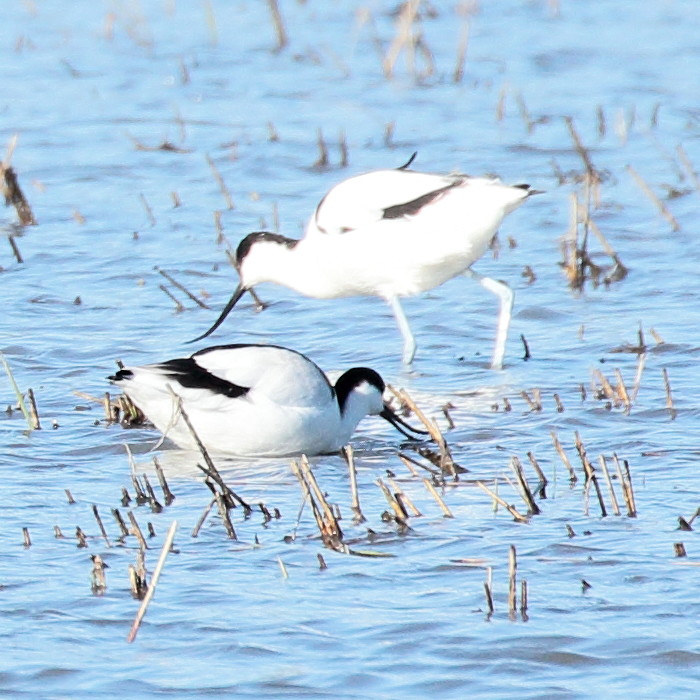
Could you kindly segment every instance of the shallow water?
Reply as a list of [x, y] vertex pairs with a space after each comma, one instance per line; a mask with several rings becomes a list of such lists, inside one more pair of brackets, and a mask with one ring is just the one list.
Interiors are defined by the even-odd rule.
[[[17, 263], [6, 243], [0, 261], [4, 295], [0, 345], [21, 389], [34, 388], [44, 429], [28, 433], [21, 413], [2, 414], [0, 549], [2, 604], [0, 682], [5, 697], [163, 696], [424, 697], [695, 697], [700, 666], [697, 533], [677, 531], [679, 514], [689, 519], [698, 507], [698, 359], [697, 190], [676, 149], [700, 168], [698, 15], [692, 2], [602, 3], [488, 2], [468, 19], [469, 41], [463, 81], [452, 81], [463, 21], [451, 3], [420, 24], [436, 72], [416, 77], [426, 64], [400, 57], [391, 81], [382, 75], [381, 58], [395, 35], [394, 3], [282, 3], [290, 45], [279, 52], [265, 2], [163, 3], [20, 4], [0, 27], [5, 59], [0, 142], [20, 134], [12, 162], [40, 225], [20, 230], [10, 208], [2, 212], [3, 231], [15, 234], [24, 262]], [[389, 427], [367, 419], [355, 438], [361, 504], [368, 523], [352, 526], [347, 468], [339, 456], [315, 460], [316, 479], [341, 509], [346, 541], [354, 548], [392, 555], [385, 558], [339, 555], [323, 548], [308, 506], [298, 520], [301, 492], [286, 460], [220, 463], [228, 483], [247, 500], [281, 510], [280, 520], [233, 513], [239, 541], [228, 541], [219, 518], [210, 515], [197, 539], [189, 535], [210, 499], [190, 455], [164, 448], [158, 454], [177, 499], [160, 514], [131, 504], [139, 523], [156, 528], [145, 560], [151, 572], [170, 522], [180, 523], [174, 546], [135, 644], [124, 642], [139, 603], [130, 596], [127, 567], [136, 561], [136, 538], [120, 543], [111, 511], [131, 484], [124, 444], [132, 446], [140, 470], [151, 472], [153, 431], [104, 425], [102, 408], [72, 391], [102, 396], [117, 357], [133, 365], [190, 353], [185, 342], [209, 326], [237, 280], [215, 231], [215, 210], [232, 247], [249, 231], [267, 227], [297, 237], [318, 199], [335, 182], [359, 171], [400, 165], [416, 150], [420, 170], [490, 172], [546, 190], [505, 220], [498, 259], [486, 256], [476, 268], [510, 282], [517, 294], [504, 371], [488, 370], [497, 302], [476, 284], [460, 279], [404, 304], [419, 345], [414, 373], [400, 369], [400, 341], [388, 308], [376, 299], [316, 302], [272, 286], [258, 290], [273, 306], [258, 315], [247, 302], [231, 314], [212, 342], [278, 342], [307, 353], [326, 370], [368, 364], [410, 393], [446, 429], [441, 407], [449, 400], [455, 428], [445, 433], [456, 461], [471, 471], [443, 495], [454, 516], [449, 519], [397, 456], [398, 439]], [[570, 116], [604, 181], [594, 219], [630, 271], [625, 280], [572, 293], [560, 268], [559, 242], [569, 226], [570, 198], [583, 165], [562, 117]], [[600, 454], [629, 460], [639, 516], [601, 516], [594, 493], [587, 500], [573, 435], [578, 431], [594, 464]], [[511, 454], [527, 465], [532, 451], [550, 480], [540, 514], [519, 525], [472, 482], [502, 477], [497, 492], [523, 512], [527, 509], [507, 481]], [[589, 386], [593, 369], [634, 386], [638, 356], [614, 350], [636, 342], [641, 323], [649, 348], [638, 394], [629, 414], [596, 398]], [[404, 534], [380, 518], [387, 505], [375, 482], [389, 468], [421, 511]], [[508, 546], [518, 549], [518, 577], [528, 581], [528, 617], [507, 615]], [[172, 287], [187, 309], [176, 314], [156, 264], [199, 294], [206, 291], [211, 310], [200, 309]], [[675, 232], [625, 168], [630, 164], [665, 202], [680, 226]], [[105, 595], [91, 595], [89, 555], [100, 553], [109, 565]], [[580, 477], [573, 487], [551, 443], [556, 431]], [[487, 618], [483, 581], [492, 566], [496, 613]], [[212, 158], [234, 200], [229, 210], [205, 156]], [[329, 167], [315, 168], [319, 129], [329, 148]], [[532, 412], [520, 392], [540, 389], [544, 408]], [[663, 370], [668, 372], [676, 416], [667, 409]], [[104, 519], [112, 547], [100, 536], [91, 505]], [[16, 402], [5, 378], [0, 383], [3, 406]], [[76, 548], [76, 525], [88, 534], [88, 549]], [[340, 167], [341, 133], [347, 141], [349, 165]], [[144, 150], [167, 141], [183, 151]], [[674, 558], [676, 542], [685, 543], [688, 559]], [[590, 240], [597, 259], [608, 264], [597, 239]], [[33, 545], [22, 547], [22, 527], [28, 528]], [[521, 273], [528, 264], [537, 276], [531, 284]], [[523, 361], [522, 334], [533, 356]]]

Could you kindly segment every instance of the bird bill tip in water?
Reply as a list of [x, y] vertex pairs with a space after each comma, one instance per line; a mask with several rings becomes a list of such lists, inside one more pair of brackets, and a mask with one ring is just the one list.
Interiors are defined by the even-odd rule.
[[205, 333], [187, 342], [192, 343], [202, 340], [212, 334], [223, 322], [236, 304], [248, 289], [239, 284], [232, 296], [216, 321]]
[[406, 437], [412, 440], [418, 440], [417, 435], [429, 435], [428, 431], [415, 428], [401, 418], [385, 403], [383, 410], [378, 414], [383, 418], [389, 422], [396, 429]]

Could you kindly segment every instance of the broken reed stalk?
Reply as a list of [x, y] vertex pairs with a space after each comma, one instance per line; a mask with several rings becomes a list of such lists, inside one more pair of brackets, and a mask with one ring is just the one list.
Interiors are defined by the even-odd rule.
[[18, 405], [26, 421], [29, 430], [31, 431], [33, 427], [31, 416], [28, 410], [22, 393], [19, 389], [9, 365], [3, 353], [0, 351], [0, 359], [4, 367], [5, 372], [9, 380], [16, 397]]
[[16, 212], [21, 226], [32, 225], [36, 225], [37, 223], [30, 206], [19, 184], [17, 176], [14, 170], [11, 166], [11, 160], [17, 143], [18, 135], [14, 134], [8, 143], [5, 157], [0, 165], [0, 191], [4, 197], [6, 206], [14, 206]]
[[631, 409], [631, 401], [620, 370], [616, 368], [615, 373], [617, 381], [616, 393], [620, 398], [621, 402], [625, 409], [625, 413], [629, 413]]
[[41, 426], [36, 402], [34, 393], [32, 388], [27, 389], [27, 394], [29, 401], [30, 415], [32, 423], [32, 429], [36, 430], [40, 430]]
[[681, 227], [670, 211], [662, 201], [658, 197], [642, 177], [631, 165], [627, 165], [626, 170], [628, 171], [642, 191], [657, 208], [662, 215], [670, 224], [673, 231], [679, 231]]
[[268, 0], [268, 4], [271, 14], [277, 40], [277, 43], [275, 51], [278, 52], [285, 48], [288, 44], [288, 38], [277, 0]]
[[517, 580], [516, 576], [517, 568], [517, 560], [516, 549], [514, 545], [510, 545], [509, 550], [509, 589], [508, 600], [509, 614], [511, 617], [515, 617], [517, 606]]
[[18, 264], [23, 264], [24, 261], [18, 246], [14, 235], [10, 234], [8, 237], [8, 241], [12, 250], [14, 256]]
[[108, 566], [99, 554], [91, 555], [92, 566], [91, 575], [91, 588], [94, 595], [101, 595], [107, 590], [105, 571]]
[[354, 524], [358, 524], [367, 521], [361, 510], [357, 485], [357, 478], [356, 467], [354, 459], [354, 452], [350, 444], [340, 450], [348, 466], [350, 478], [351, 496], [351, 509], [354, 515], [353, 520]]
[[593, 466], [588, 458], [585, 447], [578, 431], [575, 431], [575, 445], [583, 466], [586, 477], [586, 484], [590, 483], [594, 486], [601, 511], [602, 517], [606, 517], [607, 513], [601, 489]]
[[412, 514], [417, 518], [423, 515], [415, 505], [411, 499], [403, 490], [398, 483], [395, 482], [393, 478], [389, 475], [387, 478], [391, 487], [393, 490], [394, 496], [400, 503], [405, 510], [407, 508], [411, 510]]
[[384, 483], [380, 477], [375, 482], [382, 491], [389, 505], [392, 509], [397, 519], [404, 522], [409, 516], [404, 506]]
[[144, 550], [148, 549], [148, 546], [141, 530], [137, 522], [133, 511], [128, 511], [127, 515], [131, 524], [131, 530], [128, 532], [136, 537], [139, 543], [140, 548]]
[[[407, 0], [402, 6], [397, 21], [397, 29], [396, 34], [383, 59], [382, 66], [385, 78], [390, 79], [393, 77], [395, 64], [402, 50], [405, 46], [409, 46], [412, 53], [415, 49], [415, 40], [412, 29], [413, 24], [416, 20], [420, 3], [420, 0]], [[412, 55], [408, 58], [412, 61], [413, 57]]]
[[492, 568], [488, 566], [487, 573], [487, 579], [484, 583], [484, 587], [486, 598], [488, 610], [487, 616], [490, 618], [494, 612], [494, 607], [492, 591]]
[[539, 479], [539, 483], [537, 489], [538, 494], [542, 499], [546, 499], [546, 488], [548, 481], [537, 460], [535, 457], [533, 452], [529, 451], [527, 455], [530, 462]]
[[621, 485], [626, 506], [628, 513], [628, 517], [636, 517], [637, 513], [633, 490], [631, 483], [631, 476], [628, 463], [625, 460], [625, 473], [623, 473], [621, 462], [616, 454], [614, 452], [613, 456], [619, 481]]
[[440, 507], [443, 513], [445, 518], [453, 518], [454, 516], [449, 508], [435, 488], [431, 481], [425, 478], [424, 477], [423, 482], [426, 488], [431, 494], [433, 496]]
[[137, 635], [138, 631], [154, 593], [168, 554], [173, 543], [176, 530], [178, 525], [177, 521], [173, 521], [169, 529], [162, 547], [156, 567], [151, 578], [147, 593], [142, 601], [127, 638], [127, 643], [132, 643]]
[[528, 513], [532, 515], [538, 514], [541, 512], [533, 497], [532, 492], [526, 480], [521, 462], [516, 456], [511, 456], [510, 465], [516, 477], [521, 493], [523, 499], [528, 509]]
[[602, 454], [599, 457], [599, 462], [605, 478], [608, 488], [610, 494], [613, 511], [615, 515], [620, 515], [619, 505], [616, 496], [605, 458]]
[[158, 501], [154, 491], [151, 485], [147, 475], [145, 473], [141, 476], [146, 487], [146, 491], [148, 495], [149, 504], [153, 512], [156, 513], [162, 512], [163, 507]]
[[300, 484], [305, 500], [309, 501], [324, 545], [335, 551], [347, 553], [347, 549], [342, 542], [342, 531], [334, 514], [320, 490], [311, 470], [307, 459], [304, 455], [299, 462], [292, 460], [291, 467]]
[[31, 547], [31, 540], [28, 528], [23, 526], [22, 530], [23, 536], [23, 545], [25, 549]]
[[163, 493], [165, 505], [168, 506], [175, 500], [175, 496], [170, 489], [165, 477], [163, 470], [156, 456], [153, 459], [154, 466], [161, 489]]
[[173, 393], [173, 397], [177, 402], [177, 410], [185, 423], [206, 464], [206, 468], [199, 464], [196, 466], [203, 472], [221, 488], [223, 494], [233, 507], [237, 501], [242, 506], [246, 514], [252, 513], [252, 507], [232, 490], [224, 481], [192, 424], [188, 415], [184, 409], [182, 402], [182, 398]]
[[151, 227], [153, 227], [157, 224], [155, 217], [151, 208], [144, 194], [140, 192], [139, 196], [141, 203], [144, 208], [150, 223]]
[[527, 621], [528, 617], [527, 615], [528, 603], [528, 586], [527, 582], [524, 578], [521, 582], [521, 599], [520, 610], [521, 616], [524, 621]]
[[409, 394], [403, 389], [397, 391], [395, 388], [389, 385], [390, 390], [402, 404], [408, 407], [423, 424], [428, 431], [432, 439], [438, 446], [440, 453], [440, 460], [439, 465], [443, 473], [451, 475], [456, 481], [457, 477], [457, 466], [453, 459], [449, 448], [445, 439], [436, 422], [428, 419]]
[[550, 435], [551, 435], [554, 447], [567, 469], [569, 473], [571, 483], [575, 483], [578, 479], [571, 463], [563, 448], [555, 431], [551, 431]]
[[168, 273], [156, 265], [154, 269], [172, 284], [181, 291], [199, 306], [204, 309], [210, 309], [210, 307], [199, 299], [182, 284], [176, 280]]
[[466, 58], [469, 41], [469, 19], [468, 15], [465, 11], [460, 32], [455, 69], [453, 75], [453, 83], [461, 83], [464, 77]]
[[421, 475], [416, 471], [415, 467], [418, 467], [428, 472], [435, 477], [442, 477], [441, 473], [437, 470], [433, 469], [429, 466], [423, 464], [403, 453], [399, 453], [398, 455], [400, 459], [411, 473], [414, 476], [418, 477]]
[[112, 548], [112, 546], [101, 518], [99, 514], [97, 506], [93, 504], [92, 509], [94, 516], [97, 522], [101, 533], [108, 547]]
[[631, 402], [635, 401], [640, 388], [642, 375], [644, 370], [647, 354], [646, 356], [646, 352], [641, 352], [638, 357], [637, 369], [635, 377], [634, 384], [631, 394], [630, 398]]
[[668, 373], [667, 369], [663, 367], [662, 371], [666, 396], [666, 407], [668, 410], [672, 420], [676, 420], [677, 412], [674, 406], [673, 401]]
[[490, 489], [481, 481], [476, 481], [476, 484], [492, 498], [496, 502], [506, 509], [513, 517], [518, 522], [524, 523], [528, 522], [528, 518], [519, 513], [514, 507], [510, 505], [494, 492]]
[[121, 533], [122, 538], [129, 536], [129, 531], [124, 520], [119, 510], [117, 509], [112, 509], [111, 512], [117, 523]]
[[234, 210], [234, 204], [230, 193], [220, 173], [211, 157], [207, 154], [204, 155], [215, 179], [220, 189], [228, 210]]
[[175, 305], [175, 312], [180, 313], [186, 310], [184, 306], [165, 285], [161, 284], [160, 283], [159, 287], [171, 300]]
[[216, 501], [216, 497], [214, 495], [210, 502], [205, 508], [203, 512], [192, 531], [191, 537], [195, 538], [198, 537], [199, 532]]

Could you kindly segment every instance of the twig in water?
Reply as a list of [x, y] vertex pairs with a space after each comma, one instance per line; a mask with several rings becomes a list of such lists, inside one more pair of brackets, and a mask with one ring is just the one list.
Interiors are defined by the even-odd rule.
[[545, 499], [547, 498], [546, 493], [546, 488], [548, 481], [537, 460], [533, 452], [529, 451], [527, 455], [532, 466], [538, 477], [539, 481], [537, 489], [537, 492], [540, 498]]
[[149, 604], [153, 596], [166, 559], [172, 545], [177, 527], [177, 521], [173, 521], [168, 531], [155, 569], [152, 576], [148, 590], [142, 602], [127, 638], [127, 642], [130, 643], [134, 641]]
[[382, 491], [388, 503], [397, 517], [403, 521], [409, 517], [407, 511], [403, 505], [395, 496], [384, 483], [380, 477], [375, 482]]
[[683, 543], [674, 543], [674, 553], [676, 557], [686, 557], [687, 553], [685, 547]]
[[145, 210], [149, 220], [151, 227], [156, 226], [156, 220], [152, 210], [144, 194], [140, 192], [139, 196], [142, 204]]
[[394, 480], [391, 473], [387, 469], [387, 478], [391, 487], [393, 490], [394, 497], [400, 504], [405, 511], [408, 507], [411, 511], [414, 517], [420, 517], [423, 515], [415, 505], [412, 500]]
[[117, 509], [112, 509], [111, 511], [120, 529], [122, 538], [129, 536], [129, 531], [123, 519], [119, 510]]
[[23, 536], [23, 546], [28, 549], [31, 545], [31, 540], [28, 528], [23, 526], [22, 530]]
[[484, 583], [484, 588], [486, 596], [487, 605], [488, 609], [487, 618], [489, 618], [493, 615], [494, 611], [494, 607], [492, 591], [492, 568], [488, 566], [487, 575], [487, 579]]
[[328, 156], [328, 152], [323, 136], [322, 130], [319, 127], [318, 134], [317, 143], [319, 151], [319, 156], [315, 163], [311, 166], [316, 169], [322, 169], [328, 167], [329, 161]]
[[199, 532], [211, 510], [214, 505], [217, 501], [215, 495], [209, 503], [205, 508], [202, 514], [196, 524], [191, 534], [192, 537], [194, 538], [198, 537]]
[[604, 518], [607, 514], [602, 493], [593, 466], [588, 458], [584, 445], [577, 430], [575, 433], [575, 445], [582, 463], [586, 477], [586, 484], [592, 483], [595, 489], [601, 511], [601, 514]]
[[3, 353], [0, 352], [0, 360], [1, 360], [16, 397], [18, 405], [26, 421], [29, 430], [31, 431], [33, 427], [31, 416], [26, 406], [23, 395], [20, 391], [9, 365]]
[[75, 500], [70, 490], [68, 489], [64, 489], [67, 498], [68, 504], [75, 504]]
[[159, 288], [175, 303], [175, 312], [180, 313], [185, 310], [184, 306], [168, 289], [165, 285], [161, 284], [160, 283]]
[[17, 262], [17, 263], [22, 264], [24, 261], [18, 246], [15, 239], [15, 235], [8, 235], [8, 241]]
[[85, 534], [81, 528], [78, 525], [76, 528], [76, 537], [78, 541], [77, 548], [87, 548], [88, 546], [87, 542], [87, 538]]

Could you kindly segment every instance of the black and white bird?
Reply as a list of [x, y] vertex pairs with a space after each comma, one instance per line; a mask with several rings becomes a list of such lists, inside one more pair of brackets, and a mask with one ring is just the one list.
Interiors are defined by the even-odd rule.
[[269, 345], [236, 344], [205, 348], [189, 357], [136, 367], [126, 367], [107, 379], [120, 388], [163, 434], [184, 449], [196, 449], [196, 443], [180, 412], [180, 403], [201, 442], [210, 451], [244, 457], [330, 454], [348, 443], [359, 422], [367, 415], [380, 415], [408, 437], [410, 432], [423, 433], [404, 422], [382, 399], [385, 383], [377, 372], [369, 368], [355, 367], [342, 374], [332, 385], [322, 370], [303, 354], [286, 348]]
[[195, 341], [206, 337], [220, 325], [244, 293], [259, 284], [269, 282], [286, 286], [306, 296], [323, 299], [357, 296], [377, 296], [386, 300], [392, 310], [403, 338], [403, 362], [410, 365], [415, 355], [416, 343], [399, 300], [434, 288], [460, 274], [468, 276], [499, 297], [500, 308], [492, 368], [502, 367], [514, 296], [508, 284], [481, 275], [470, 268], [487, 250], [505, 216], [536, 192], [528, 185], [507, 185], [495, 178], [477, 178], [460, 174], [440, 175], [408, 170], [411, 161], [400, 168], [374, 171], [349, 178], [333, 187], [318, 204], [301, 241], [268, 232], [256, 232], [245, 237], [237, 247], [236, 262], [241, 281], [215, 324]]

